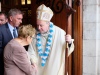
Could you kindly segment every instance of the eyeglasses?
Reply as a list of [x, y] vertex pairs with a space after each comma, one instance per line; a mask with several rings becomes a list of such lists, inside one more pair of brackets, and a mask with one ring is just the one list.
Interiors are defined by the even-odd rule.
[[33, 36], [30, 36], [30, 38], [33, 38]]

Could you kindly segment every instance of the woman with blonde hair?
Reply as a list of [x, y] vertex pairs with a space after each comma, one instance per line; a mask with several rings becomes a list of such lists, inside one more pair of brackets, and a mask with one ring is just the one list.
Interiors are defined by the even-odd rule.
[[18, 38], [12, 39], [6, 46], [4, 50], [4, 66], [5, 72], [4, 70], [4, 75], [36, 75], [36, 70], [37, 72], [36, 67], [34, 64], [31, 64], [29, 59], [28, 58], [27, 52], [25, 48], [23, 47], [30, 44], [32, 40], [32, 36], [33, 37], [35, 33], [35, 29], [31, 26], [33, 25], [23, 25], [19, 27], [18, 32]]

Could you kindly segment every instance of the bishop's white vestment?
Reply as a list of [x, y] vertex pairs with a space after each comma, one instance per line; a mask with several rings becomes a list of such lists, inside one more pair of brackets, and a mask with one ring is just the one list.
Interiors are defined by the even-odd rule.
[[[37, 65], [38, 69], [38, 75], [64, 75], [65, 69], [64, 71], [65, 67], [65, 54], [66, 46], [65, 35], [66, 35], [65, 31], [58, 27], [54, 25], [54, 31], [52, 41], [51, 49], [49, 55], [47, 59], [46, 65], [43, 67], [41, 65], [41, 59], [38, 53], [36, 45], [36, 37], [33, 38], [32, 42], [29, 47], [28, 51], [30, 55], [31, 59], [31, 61]], [[42, 43], [42, 47], [44, 51], [45, 49], [48, 36], [48, 33], [44, 33], [46, 34], [40, 34], [42, 35], [41, 37]], [[73, 51], [74, 47], [74, 46], [73, 42], [70, 47], [71, 48], [67, 48]]]

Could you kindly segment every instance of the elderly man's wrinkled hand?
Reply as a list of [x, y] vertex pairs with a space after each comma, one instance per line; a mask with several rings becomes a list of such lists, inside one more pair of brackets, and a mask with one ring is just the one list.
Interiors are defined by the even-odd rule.
[[70, 34], [66, 34], [68, 35], [65, 35], [65, 39], [67, 43], [68, 41], [69, 45], [72, 41], [70, 40], [72, 39]]

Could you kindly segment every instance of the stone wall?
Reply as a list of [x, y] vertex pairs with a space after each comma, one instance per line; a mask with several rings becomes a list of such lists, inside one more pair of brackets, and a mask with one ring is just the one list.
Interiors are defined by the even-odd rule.
[[100, 75], [100, 48], [99, 50], [100, 42], [100, 8], [99, 3], [100, 5], [100, 0], [83, 0], [83, 75]]

